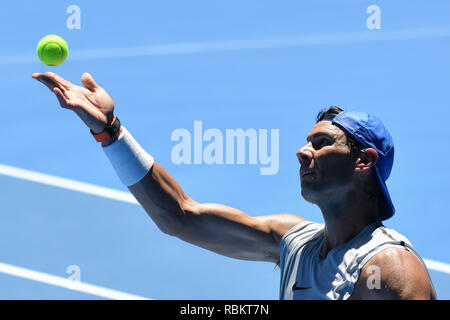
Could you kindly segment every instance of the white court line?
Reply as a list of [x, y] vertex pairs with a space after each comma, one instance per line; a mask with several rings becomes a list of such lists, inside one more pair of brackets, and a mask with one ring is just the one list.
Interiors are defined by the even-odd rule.
[[444, 273], [450, 274], [450, 264], [444, 263], [438, 261], [427, 259], [423, 259], [428, 269], [441, 272]]
[[[314, 34], [291, 37], [266, 38], [222, 41], [196, 42], [177, 43], [156, 45], [149, 45], [129, 47], [76, 50], [70, 50], [68, 60], [74, 61], [81, 60], [129, 58], [138, 57], [168, 55], [192, 54], [197, 53], [220, 52], [252, 50], [315, 46], [320, 45], [331, 45], [387, 41], [400, 40], [409, 40], [448, 37], [450, 36], [450, 27], [429, 27], [427, 28], [415, 28], [399, 30], [380, 30], [357, 32], [352, 32], [329, 34]], [[6, 54], [0, 55], [0, 64], [35, 63], [39, 63], [39, 60], [33, 49], [33, 53], [17, 54]]]
[[7, 264], [0, 262], [0, 272], [6, 274], [39, 282], [52, 285], [93, 295], [105, 298], [117, 300], [148, 300], [150, 299], [122, 292], [86, 283], [71, 280], [61, 277], [28, 269]]
[[[134, 204], [139, 204], [130, 193], [81, 182], [40, 173], [0, 164], [0, 174], [16, 178], [30, 181], [61, 188], [89, 194], [114, 200], [126, 202]], [[432, 270], [445, 273], [450, 274], [450, 264], [428, 259], [423, 259], [428, 268]]]
[[138, 204], [138, 203], [131, 193], [108, 188], [64, 178], [50, 175], [0, 164], [0, 174], [20, 179], [39, 183], [52, 186], [88, 194], [120, 201], [134, 204]]

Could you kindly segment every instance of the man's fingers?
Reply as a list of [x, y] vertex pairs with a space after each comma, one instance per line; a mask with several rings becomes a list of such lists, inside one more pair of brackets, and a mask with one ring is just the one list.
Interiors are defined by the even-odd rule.
[[44, 75], [40, 74], [38, 76], [34, 77], [32, 78], [34, 78], [45, 85], [52, 91], [53, 91], [53, 89], [57, 87], [61, 89], [62, 90], [64, 90], [65, 89], [61, 87], [50, 78]]
[[45, 75], [46, 76], [51, 79], [61, 88], [61, 87], [67, 89], [70, 87], [71, 83], [67, 81], [58, 75], [52, 72], [46, 72]]
[[55, 87], [52, 91], [54, 92], [61, 106], [61, 107], [69, 109], [73, 109], [72, 107], [68, 105], [67, 100], [67, 98], [61, 90], [57, 87]]
[[54, 81], [54, 80], [43, 74], [39, 73], [34, 73], [33, 72], [32, 77], [45, 85], [55, 94], [61, 106], [65, 108], [70, 108], [67, 103], [68, 98], [65, 94], [65, 90], [62, 88], [58, 87], [58, 86]]
[[45, 75], [60, 85], [66, 87], [68, 87], [72, 84], [69, 81], [65, 80], [61, 77], [56, 74], [57, 73], [50, 72], [46, 72]]
[[86, 73], [83, 73], [81, 80], [84, 86], [88, 89], [93, 92], [99, 87], [93, 78], [89, 73], [85, 72]]

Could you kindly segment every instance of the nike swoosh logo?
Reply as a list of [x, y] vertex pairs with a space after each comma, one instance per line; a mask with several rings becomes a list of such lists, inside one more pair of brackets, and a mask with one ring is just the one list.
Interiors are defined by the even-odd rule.
[[311, 289], [311, 287], [307, 287], [297, 286], [296, 282], [292, 287], [292, 289], [293, 291], [298, 290], [306, 290]]

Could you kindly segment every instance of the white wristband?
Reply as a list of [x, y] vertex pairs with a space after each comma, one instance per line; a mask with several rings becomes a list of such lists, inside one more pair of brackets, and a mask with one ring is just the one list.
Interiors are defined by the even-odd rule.
[[129, 186], [133, 185], [140, 181], [149, 171], [152, 168], [154, 161], [153, 157], [146, 152], [126, 129], [127, 128], [122, 127], [123, 129], [121, 134], [117, 140], [111, 144], [102, 148], [115, 170], [120, 179], [124, 185]]

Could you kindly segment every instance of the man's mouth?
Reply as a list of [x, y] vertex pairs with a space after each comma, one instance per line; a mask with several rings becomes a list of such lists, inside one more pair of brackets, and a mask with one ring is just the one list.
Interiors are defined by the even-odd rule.
[[313, 170], [311, 169], [303, 169], [305, 170], [301, 170], [300, 175], [302, 177], [307, 176], [305, 175], [309, 175], [313, 173]]

